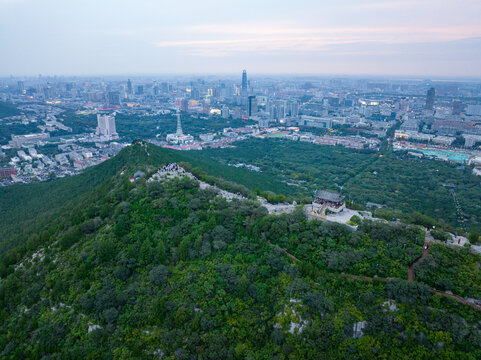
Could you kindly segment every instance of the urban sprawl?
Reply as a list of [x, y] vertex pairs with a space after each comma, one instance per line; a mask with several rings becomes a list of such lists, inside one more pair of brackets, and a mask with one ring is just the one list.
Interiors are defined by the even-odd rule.
[[[165, 133], [154, 126], [148, 140], [157, 145], [180, 150], [201, 150], [207, 148], [232, 147], [236, 141], [252, 138], [282, 138], [286, 140], [377, 151], [385, 140], [397, 151], [406, 151], [414, 157], [425, 157], [472, 165], [474, 174], [481, 175], [481, 83], [426, 80], [369, 80], [350, 78], [270, 78], [258, 76], [249, 80], [244, 70], [239, 78], [220, 77], [157, 79], [139, 77], [130, 79], [102, 78], [16, 78], [0, 79], [0, 102], [11, 105], [16, 114], [3, 114], [0, 118], [0, 127], [12, 129], [8, 141], [0, 142], [0, 185], [8, 185], [20, 182], [26, 183], [75, 174], [116, 154], [133, 139], [117, 131], [117, 117], [157, 117], [169, 123], [171, 131]], [[189, 119], [207, 123], [211, 120], [225, 121], [225, 128], [192, 134], [187, 133], [184, 122]], [[85, 126], [74, 129], [66, 123], [67, 113], [75, 118], [96, 117], [96, 127]], [[236, 126], [229, 125], [226, 120], [237, 120]]]

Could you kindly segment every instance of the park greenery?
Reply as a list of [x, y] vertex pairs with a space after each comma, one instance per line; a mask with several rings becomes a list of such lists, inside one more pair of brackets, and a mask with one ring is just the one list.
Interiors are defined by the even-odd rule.
[[[122, 139], [129, 141], [133, 141], [140, 138], [154, 138], [157, 136], [164, 139], [167, 134], [172, 133], [176, 131], [176, 118], [175, 114], [154, 114], [143, 111], [146, 113], [130, 114], [126, 114], [119, 112], [115, 115], [116, 121], [116, 129]], [[249, 121], [238, 119], [225, 119], [215, 116], [202, 118], [197, 116], [189, 115], [182, 113], [182, 125], [185, 132], [193, 135], [197, 135], [205, 133], [220, 132], [226, 127], [240, 127], [255, 123], [253, 121]], [[79, 114], [70, 109], [66, 109], [59, 117], [63, 124], [71, 128], [73, 132], [59, 131], [52, 134], [55, 135], [63, 135], [85, 133], [90, 133], [94, 132], [97, 125], [97, 119], [95, 114]]]
[[[315, 190], [320, 188], [343, 193], [353, 209], [365, 209], [367, 203], [381, 204], [383, 208], [376, 215], [384, 218], [393, 217], [411, 222], [405, 218], [415, 213], [429, 216], [446, 230], [461, 232], [466, 226], [466, 232], [481, 231], [481, 194], [479, 177], [473, 176], [470, 165], [458, 170], [456, 165], [445, 162], [425, 159], [415, 159], [402, 152], [392, 152], [385, 140], [379, 151], [349, 149], [338, 146], [322, 146], [301, 142], [271, 138], [267, 139], [251, 139], [236, 143], [236, 148], [208, 149], [184, 156], [194, 167], [201, 162], [209, 169], [203, 168], [208, 174], [223, 177], [241, 184], [274, 202], [295, 200], [299, 203], [309, 202]], [[156, 138], [165, 139], [166, 134], [174, 132], [176, 127], [175, 114], [155, 114], [138, 108], [136, 113], [127, 115], [120, 112], [116, 116], [117, 130], [123, 140], [133, 141], [139, 138]], [[196, 136], [202, 133], [222, 131], [225, 127], [240, 127], [253, 123], [242, 119], [222, 119], [218, 116], [204, 117], [182, 115], [182, 123], [185, 132]], [[70, 109], [65, 109], [58, 117], [73, 132], [55, 131], [52, 136], [94, 132], [97, 122], [95, 114], [80, 114]], [[18, 122], [10, 123], [0, 122], [0, 142], [6, 143], [13, 134], [23, 134], [36, 131], [37, 122], [25, 125]], [[256, 176], [245, 171], [240, 178], [230, 176], [225, 164], [246, 163], [260, 167], [265, 176]], [[0, 117], [19, 114], [19, 110], [12, 104], [0, 103]], [[460, 202], [462, 219], [458, 216], [454, 198], [454, 194]], [[390, 135], [399, 123], [389, 130]], [[6, 164], [7, 157], [1, 163]]]
[[[480, 311], [431, 292], [430, 286], [480, 299], [480, 258], [466, 249], [454, 250], [444, 245], [434, 246], [430, 255], [416, 266], [417, 282], [407, 282], [407, 266], [422, 253], [424, 230], [418, 225], [362, 221], [355, 233], [343, 225], [306, 220], [301, 207], [289, 215], [269, 215], [256, 199], [256, 192], [249, 187], [228, 181], [251, 174], [258, 181], [267, 175], [238, 168], [226, 167], [201, 159], [193, 165], [191, 155], [161, 149], [138, 141], [114, 158], [71, 178], [15, 188], [15, 193], [1, 193], [12, 201], [17, 195], [25, 204], [24, 211], [36, 212], [39, 218], [21, 224], [31, 232], [18, 232], [14, 243], [4, 248], [0, 268], [0, 357], [7, 359], [30, 358], [144, 359], [149, 358], [182, 359], [291, 359], [310, 358], [353, 359], [480, 359], [481, 353]], [[248, 200], [227, 202], [213, 189], [201, 189], [196, 181], [184, 177], [163, 182], [147, 182], [148, 178], [160, 165], [177, 161], [204, 180], [226, 189], [244, 194]], [[129, 176], [141, 169], [146, 174], [131, 183]], [[41, 197], [42, 191], [50, 191], [51, 200]], [[221, 180], [217, 172], [228, 169]], [[18, 211], [13, 204], [6, 213]]]
[[260, 167], [263, 172], [289, 185], [287, 189], [278, 187], [270, 190], [294, 197], [312, 197], [315, 190], [320, 188], [339, 192], [344, 195], [349, 202], [364, 208], [368, 202], [382, 205], [378, 216], [389, 218], [399, 218], [420, 217], [414, 213], [428, 216], [447, 229], [452, 231], [461, 230], [453, 197], [453, 190], [459, 201], [468, 231], [481, 231], [481, 192], [479, 177], [473, 175], [469, 166], [459, 170], [456, 165], [445, 162], [425, 159], [415, 159], [402, 152], [393, 152], [387, 147], [379, 152], [367, 150], [355, 150], [337, 146], [321, 146], [313, 144], [279, 139], [251, 139], [236, 143], [236, 148], [210, 149], [200, 152], [197, 157], [213, 159], [223, 164], [243, 162]]
[[0, 118], [18, 115], [21, 113], [14, 104], [8, 102], [0, 101]]

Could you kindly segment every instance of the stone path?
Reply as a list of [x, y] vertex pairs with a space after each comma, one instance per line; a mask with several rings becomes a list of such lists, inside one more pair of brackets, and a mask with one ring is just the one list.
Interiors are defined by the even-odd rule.
[[408, 266], [408, 281], [410, 282], [414, 281], [415, 277], [415, 275], [414, 266], [423, 259], [427, 256], [429, 255], [430, 240], [426, 239], [423, 246], [423, 250], [422, 254], [409, 265]]
[[[430, 292], [437, 294], [444, 297], [449, 298], [461, 304], [469, 306], [476, 310], [481, 311], [481, 305], [469, 301], [459, 296], [432, 288], [430, 288]], [[426, 240], [423, 251], [422, 255], [415, 260], [412, 264], [408, 266], [408, 281], [414, 281], [415, 276], [413, 266], [424, 258], [429, 254], [429, 247], [430, 241]], [[389, 282], [396, 278], [371, 277], [351, 274], [343, 273], [339, 274], [355, 280], [360, 280], [371, 281], [376, 280], [384, 282]], [[269, 241], [267, 241], [267, 244], [276, 247], [285, 253], [290, 258], [297, 262], [303, 262], [297, 258], [293, 255], [289, 253], [285, 248], [281, 248], [277, 245], [273, 244]], [[413, 270], [412, 271], [412, 275], [409, 274], [409, 269]]]

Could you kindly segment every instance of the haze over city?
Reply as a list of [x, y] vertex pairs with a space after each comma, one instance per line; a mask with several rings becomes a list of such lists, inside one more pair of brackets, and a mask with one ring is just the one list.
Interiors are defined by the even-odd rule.
[[477, 0], [445, 1], [426, 0], [412, 1], [296, 1], [254, 1], [230, 2], [214, 0], [173, 2], [155, 1], [118, 1], [0, 0], [0, 76], [50, 75], [193, 74], [232, 74], [243, 68], [248, 68], [251, 74], [331, 74], [436, 77], [481, 77], [481, 7]]

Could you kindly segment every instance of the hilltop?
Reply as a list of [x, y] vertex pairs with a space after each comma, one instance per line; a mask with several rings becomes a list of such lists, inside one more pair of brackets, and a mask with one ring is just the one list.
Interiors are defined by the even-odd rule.
[[[248, 175], [254, 180], [263, 180], [263, 175], [239, 168], [216, 167], [213, 163], [191, 163], [191, 154], [167, 151], [139, 141], [114, 158], [75, 177], [24, 187], [36, 200], [25, 199], [27, 208], [39, 213], [49, 208], [47, 204], [34, 204], [49, 197], [37, 191], [50, 190], [50, 211], [35, 223], [26, 239], [18, 232], [16, 249], [3, 258], [0, 285], [0, 353], [2, 358], [118, 358], [133, 359], [156, 358], [173, 359], [320, 358], [341, 359], [394, 358], [398, 359], [433, 358], [477, 359], [481, 357], [480, 311], [472, 303], [481, 299], [480, 257], [463, 248], [453, 249], [440, 244], [431, 244], [429, 253], [424, 249], [425, 233], [419, 226], [363, 221], [355, 232], [342, 225], [307, 220], [301, 207], [287, 214], [271, 215], [256, 199], [255, 193], [247, 187], [228, 181]], [[450, 291], [467, 301], [461, 302], [441, 294]], [[159, 170], [164, 164], [182, 163], [182, 171], [175, 165]], [[415, 281], [408, 281], [408, 270], [416, 273]]]
[[288, 187], [281, 182], [267, 175], [260, 173], [254, 173], [245, 169], [226, 166], [205, 158], [199, 159], [193, 154], [162, 148], [142, 141], [138, 141], [124, 149], [116, 156], [96, 166], [89, 168], [79, 175], [44, 182], [29, 184], [22, 184], [0, 188], [0, 240], [0, 255], [4, 255], [6, 251], [23, 244], [24, 240], [33, 232], [38, 232], [46, 227], [55, 226], [66, 218], [65, 214], [82, 203], [89, 203], [112, 185], [113, 178], [119, 175], [121, 171], [135, 168], [156, 167], [173, 162], [181, 162], [200, 172], [242, 184], [251, 189], [257, 188], [266, 191], [274, 188], [282, 190]]

